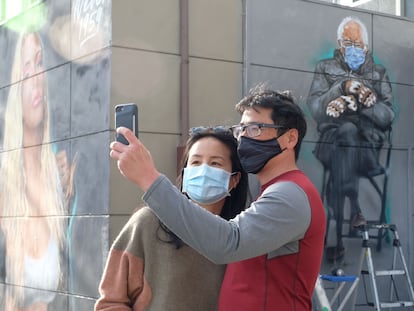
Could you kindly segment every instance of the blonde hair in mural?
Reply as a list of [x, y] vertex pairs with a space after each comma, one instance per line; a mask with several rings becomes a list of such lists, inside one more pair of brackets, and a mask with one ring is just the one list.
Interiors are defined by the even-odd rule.
[[[40, 36], [34, 32], [21, 34], [17, 42], [12, 70], [12, 83], [10, 87], [4, 119], [4, 140], [0, 174], [0, 227], [5, 234], [6, 248], [6, 283], [14, 285], [6, 289], [5, 310], [14, 310], [18, 307], [22, 307], [24, 299], [24, 286], [25, 260], [29, 249], [36, 240], [26, 240], [26, 235], [35, 233], [29, 228], [36, 228], [36, 219], [42, 219], [41, 224], [47, 224], [46, 230], [49, 234], [49, 240], [54, 240], [60, 250], [63, 248], [65, 235], [64, 217], [67, 209], [61, 183], [55, 154], [50, 143], [50, 124], [47, 97], [47, 82], [45, 76], [43, 103], [43, 121], [38, 128], [39, 145], [24, 146], [24, 137], [22, 89], [24, 79], [33, 78], [23, 76], [22, 51], [25, 41], [29, 36], [33, 36], [43, 50]], [[41, 189], [41, 193], [35, 193], [37, 202], [34, 209], [31, 203], [33, 199], [28, 192], [28, 171], [33, 169], [33, 165], [37, 165], [40, 173], [37, 178], [37, 189]], [[39, 160], [37, 164], [32, 161], [30, 167], [25, 166], [25, 152], [32, 152], [33, 148], [39, 148]], [[60, 275], [60, 264], [56, 275]]]

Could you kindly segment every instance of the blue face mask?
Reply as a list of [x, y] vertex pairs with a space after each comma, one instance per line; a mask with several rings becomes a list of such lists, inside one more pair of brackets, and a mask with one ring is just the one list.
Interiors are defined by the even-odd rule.
[[231, 173], [219, 168], [212, 167], [206, 164], [201, 164], [203, 165], [184, 168], [182, 191], [186, 193], [190, 198], [192, 200], [201, 204], [213, 204], [230, 195], [228, 189]]
[[365, 54], [364, 49], [360, 48], [357, 48], [353, 46], [348, 46], [350, 47], [345, 47], [345, 61], [348, 65], [353, 71], [357, 70], [365, 61]]

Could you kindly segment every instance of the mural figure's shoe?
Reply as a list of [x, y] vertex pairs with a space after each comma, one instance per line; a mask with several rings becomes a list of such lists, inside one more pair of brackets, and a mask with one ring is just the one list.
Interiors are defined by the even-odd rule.
[[335, 246], [333, 247], [328, 247], [326, 250], [326, 257], [328, 261], [333, 262], [334, 262], [343, 258], [345, 254], [345, 248], [342, 246]]
[[357, 214], [356, 212], [352, 218], [351, 223], [352, 228], [359, 228], [363, 226], [367, 225], [367, 221], [366, 220], [362, 213], [358, 212]]

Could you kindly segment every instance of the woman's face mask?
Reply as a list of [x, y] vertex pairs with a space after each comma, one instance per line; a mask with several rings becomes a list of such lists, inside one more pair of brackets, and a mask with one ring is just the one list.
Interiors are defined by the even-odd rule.
[[345, 47], [345, 53], [344, 57], [345, 61], [348, 65], [353, 71], [357, 70], [365, 61], [365, 52], [363, 48], [359, 48], [352, 46], [347, 46], [349, 47]]
[[201, 204], [212, 204], [217, 202], [230, 195], [228, 190], [231, 173], [219, 168], [213, 167], [206, 164], [203, 164], [199, 166], [193, 166], [184, 168], [182, 192], [186, 192], [190, 199]]

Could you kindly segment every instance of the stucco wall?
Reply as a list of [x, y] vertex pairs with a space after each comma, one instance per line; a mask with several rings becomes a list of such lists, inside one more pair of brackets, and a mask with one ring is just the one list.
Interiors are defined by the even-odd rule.
[[[175, 180], [177, 171], [177, 148], [181, 143], [181, 113], [180, 72], [181, 68], [180, 35], [180, 1], [151, 1], [126, 1], [113, 3], [113, 28], [111, 106], [124, 102], [134, 102], [138, 105], [140, 137], [152, 153], [157, 167], [172, 180]], [[188, 93], [188, 126], [231, 124], [239, 121], [233, 106], [241, 95], [242, 67], [242, 2], [203, 1], [197, 0], [188, 3], [188, 70], [189, 74]], [[139, 199], [142, 194], [121, 177], [111, 161], [111, 212], [116, 215], [111, 216], [111, 240], [116, 235], [134, 208], [141, 204]]]
[[[114, 137], [113, 107], [119, 103], [132, 102], [138, 104], [140, 137], [153, 154], [156, 166], [172, 180], [176, 177], [177, 148], [182, 144], [182, 100], [180, 76], [182, 65], [180, 41], [180, 1], [143, 0], [137, 1], [61, 1], [48, 2], [45, 23], [38, 29], [44, 45], [44, 70], [48, 78], [48, 94], [52, 134], [50, 140], [55, 152], [65, 150], [69, 163], [74, 164], [73, 184], [76, 191], [64, 216], [66, 226], [63, 254], [62, 282], [52, 306], [60, 310], [90, 310], [98, 294], [97, 288], [110, 244], [134, 209], [141, 204], [141, 192], [122, 178], [109, 156], [109, 143]], [[240, 120], [233, 106], [250, 87], [259, 82], [267, 82], [276, 89], [292, 89], [307, 114], [309, 130], [304, 143], [299, 163], [319, 188], [322, 182], [322, 167], [312, 153], [318, 137], [315, 123], [307, 109], [306, 102], [316, 62], [331, 54], [336, 42], [336, 26], [346, 15], [356, 15], [368, 26], [371, 47], [376, 59], [388, 70], [393, 90], [396, 117], [393, 125], [392, 150], [388, 195], [391, 221], [397, 223], [410, 268], [414, 265], [412, 169], [413, 165], [410, 100], [413, 87], [411, 54], [414, 26], [410, 20], [359, 10], [353, 10], [314, 1], [296, 0], [214, 1], [192, 0], [188, 2], [188, 127], [203, 125], [234, 124]], [[4, 25], [0, 29], [1, 62], [0, 67], [0, 118], [3, 124], [7, 99], [11, 86], [21, 82], [9, 79], [18, 31]], [[360, 239], [348, 239], [350, 252], [345, 259], [350, 271], [354, 273], [360, 249]], [[375, 215], [379, 204], [368, 185], [362, 182], [362, 203], [370, 209], [369, 215]], [[390, 243], [385, 243], [382, 251], [374, 256], [382, 264], [389, 260]], [[322, 271], [330, 271], [333, 265], [324, 263]], [[0, 140], [4, 141], [4, 126], [0, 130]], [[1, 290], [5, 288], [4, 279], [0, 279]], [[11, 151], [1, 148], [2, 155]], [[18, 213], [9, 219], [18, 219]]]

